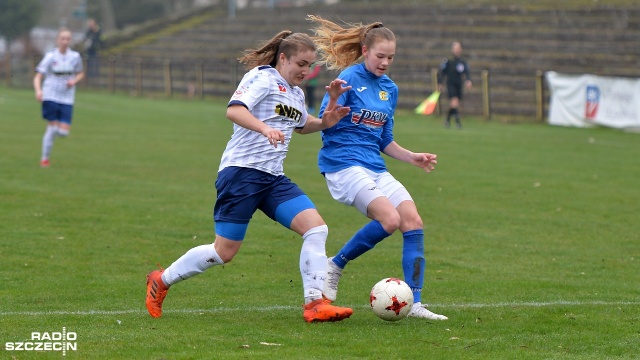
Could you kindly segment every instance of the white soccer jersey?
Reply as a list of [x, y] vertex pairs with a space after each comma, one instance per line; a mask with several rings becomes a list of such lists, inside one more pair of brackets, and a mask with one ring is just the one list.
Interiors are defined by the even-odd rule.
[[83, 71], [83, 65], [81, 57], [78, 52], [68, 49], [64, 54], [60, 53], [58, 49], [48, 51], [36, 68], [37, 72], [43, 74], [45, 77], [42, 88], [43, 94], [43, 100], [53, 101], [62, 104], [73, 105], [75, 97], [75, 87], [67, 87], [68, 80], [72, 79], [79, 73]]
[[291, 87], [275, 68], [268, 66], [259, 66], [246, 73], [227, 105], [239, 104], [244, 106], [256, 117], [274, 129], [280, 130], [285, 136], [284, 145], [279, 143], [275, 149], [266, 137], [259, 133], [234, 124], [233, 133], [222, 156], [219, 171], [230, 166], [252, 168], [275, 175], [284, 175], [283, 164], [294, 129], [304, 127], [308, 116], [305, 106], [305, 99], [303, 91], [298, 86]]

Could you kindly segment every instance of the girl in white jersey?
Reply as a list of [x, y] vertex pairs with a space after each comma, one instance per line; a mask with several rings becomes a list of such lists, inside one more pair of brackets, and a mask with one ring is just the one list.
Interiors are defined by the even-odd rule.
[[[413, 290], [414, 304], [408, 316], [444, 321], [448, 317], [428, 311], [420, 301], [425, 269], [423, 223], [412, 198], [404, 186], [388, 172], [381, 152], [392, 158], [423, 168], [427, 172], [432, 171], [436, 162], [436, 155], [428, 153], [416, 153], [403, 148], [393, 138], [393, 124], [398, 95], [398, 86], [385, 74], [395, 58], [396, 40], [393, 32], [378, 22], [366, 25], [349, 23], [347, 28], [319, 17], [309, 16], [316, 25], [314, 38], [322, 56], [322, 61], [331, 69], [343, 70], [338, 78], [344, 81], [353, 88], [340, 96], [339, 103], [350, 108], [350, 112], [334, 126], [323, 131], [323, 145], [319, 153], [319, 169], [325, 176], [328, 187], [334, 199], [356, 208], [372, 220], [352, 237], [335, 256], [329, 259], [324, 294], [330, 300], [336, 300], [338, 284], [343, 269], [348, 262], [355, 259], [398, 230], [403, 233], [403, 246], [402, 263], [405, 280]], [[329, 104], [326, 94], [319, 111], [321, 117]]]
[[303, 319], [308, 322], [340, 321], [353, 314], [350, 308], [337, 307], [323, 297], [322, 290], [326, 275], [327, 259], [325, 249], [328, 228], [311, 201], [300, 188], [284, 175], [283, 164], [293, 132], [305, 134], [331, 127], [350, 110], [336, 105], [336, 98], [351, 87], [343, 87], [344, 81], [335, 79], [326, 88], [330, 98], [323, 117], [319, 119], [306, 113], [304, 93], [299, 87], [316, 59], [316, 46], [308, 35], [284, 30], [255, 50], [247, 50], [240, 60], [249, 70], [243, 78], [228, 104], [226, 117], [233, 122], [233, 134], [223, 154], [216, 182], [218, 195], [214, 209], [214, 216], [216, 237], [214, 243], [199, 246], [191, 249], [167, 268], [154, 271], [147, 275], [146, 305], [151, 317], [160, 317], [164, 298], [170, 286], [201, 273], [212, 266], [222, 265], [231, 261], [239, 250], [252, 215], [259, 209], [272, 219], [302, 236], [303, 240], [300, 256], [300, 268], [304, 291]]
[[65, 137], [69, 135], [75, 96], [75, 85], [84, 78], [82, 59], [79, 53], [70, 49], [69, 45], [71, 41], [71, 32], [66, 29], [61, 29], [56, 38], [57, 48], [48, 52], [37, 66], [33, 82], [36, 99], [42, 103], [42, 116], [48, 123], [42, 141], [42, 151], [40, 165], [45, 168], [50, 166], [49, 158], [56, 136]]

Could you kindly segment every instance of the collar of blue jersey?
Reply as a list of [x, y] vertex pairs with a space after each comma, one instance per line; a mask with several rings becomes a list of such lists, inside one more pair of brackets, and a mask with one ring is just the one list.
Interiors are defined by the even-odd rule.
[[361, 66], [362, 72], [363, 72], [372, 79], [378, 79], [385, 75], [383, 74], [382, 76], [378, 76], [372, 72], [369, 71], [366, 67], [364, 63], [364, 62], [360, 63], [359, 66]]

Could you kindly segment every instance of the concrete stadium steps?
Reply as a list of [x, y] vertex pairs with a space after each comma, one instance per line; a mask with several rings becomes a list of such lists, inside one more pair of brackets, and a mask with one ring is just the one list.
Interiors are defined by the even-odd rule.
[[[88, 78], [84, 85], [128, 93], [136, 95], [151, 94], [165, 94], [167, 85], [165, 75], [167, 58], [114, 57], [102, 65], [101, 76], [97, 79]], [[227, 97], [235, 90], [237, 79], [233, 76], [241, 71], [234, 69], [239, 66], [236, 61], [228, 61], [219, 63], [209, 62], [204, 62], [200, 60], [179, 60], [170, 62], [171, 82], [172, 93], [182, 97], [187, 96], [197, 96], [197, 94], [189, 94], [189, 88], [197, 84], [201, 81], [204, 86], [200, 91], [206, 96]]]
[[[232, 82], [244, 73], [242, 67], [235, 66], [236, 74], [232, 74], [235, 61], [244, 49], [257, 46], [259, 41], [267, 39], [283, 28], [308, 33], [312, 24], [305, 20], [307, 14], [315, 14], [334, 21], [363, 22], [381, 21], [398, 35], [397, 57], [390, 74], [401, 90], [400, 107], [411, 109], [432, 90], [431, 70], [438, 67], [442, 59], [449, 54], [450, 43], [454, 40], [462, 40], [466, 57], [470, 64], [475, 85], [465, 96], [464, 103], [465, 111], [477, 114], [482, 114], [480, 72], [488, 69], [491, 88], [491, 106], [494, 114], [532, 117], [536, 114], [535, 101], [536, 72], [550, 70], [577, 74], [586, 73], [615, 76], [638, 76], [640, 65], [640, 47], [636, 46], [640, 35], [640, 6], [621, 8], [602, 6], [587, 8], [574, 7], [561, 10], [551, 10], [532, 5], [516, 6], [449, 6], [445, 4], [429, 5], [398, 1], [391, 6], [386, 2], [371, 1], [367, 3], [357, 2], [343, 2], [332, 6], [314, 5], [276, 9], [251, 8], [239, 10], [235, 19], [229, 19], [221, 11], [211, 11], [208, 18], [201, 17], [191, 26], [172, 24], [174, 30], [152, 34], [156, 39], [126, 48], [114, 55], [119, 58], [172, 59], [175, 63], [201, 61], [204, 68], [212, 67], [220, 79], [210, 79], [222, 84], [206, 94], [221, 94], [226, 97], [233, 89]], [[326, 70], [321, 75], [321, 81], [328, 81], [337, 74]], [[161, 81], [163, 76], [150, 75], [145, 81]], [[205, 81], [214, 76], [204, 71]]]

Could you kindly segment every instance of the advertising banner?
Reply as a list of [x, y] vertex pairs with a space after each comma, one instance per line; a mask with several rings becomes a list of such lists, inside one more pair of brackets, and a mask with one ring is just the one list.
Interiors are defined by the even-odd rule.
[[640, 128], [640, 79], [630, 78], [608, 77], [585, 74], [586, 75], [571, 75], [548, 72], [545, 74], [551, 95], [549, 109], [549, 125], [587, 127], [595, 125], [616, 128]]

